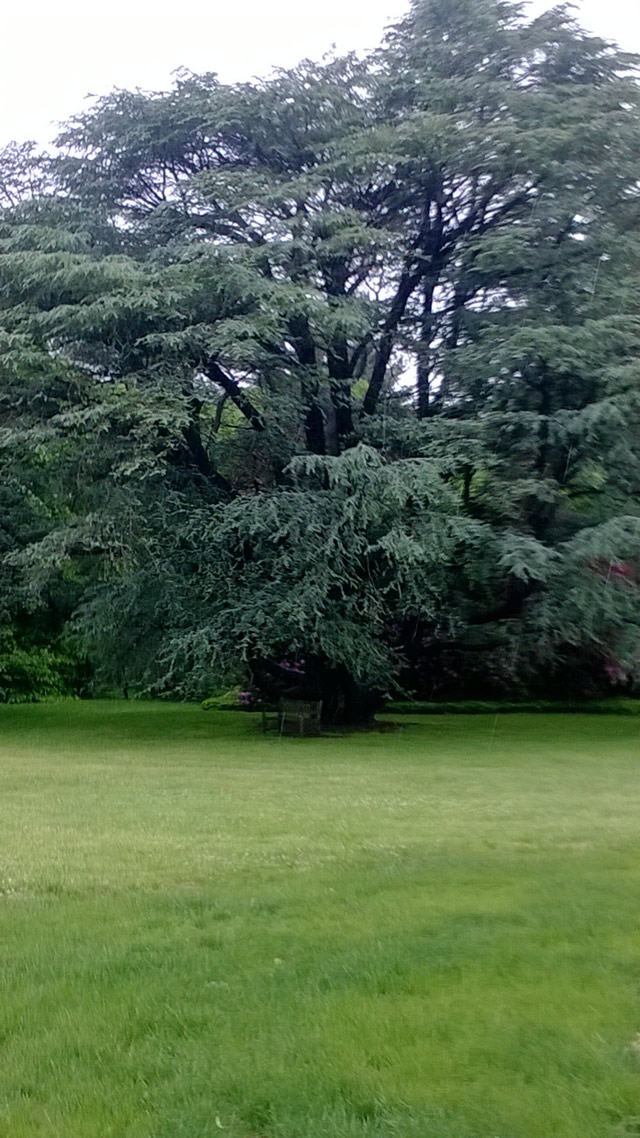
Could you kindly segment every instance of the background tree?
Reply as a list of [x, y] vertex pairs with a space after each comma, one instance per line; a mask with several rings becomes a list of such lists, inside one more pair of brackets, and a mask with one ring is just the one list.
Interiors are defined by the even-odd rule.
[[[67, 125], [53, 159], [13, 146], [3, 155], [0, 278], [5, 470], [40, 500], [41, 530], [13, 539], [4, 564], [27, 572], [32, 607], [61, 576], [74, 578], [75, 625], [118, 681], [193, 694], [213, 672], [261, 671], [286, 656], [305, 659], [328, 704], [344, 703], [347, 689], [386, 688], [397, 678], [425, 694], [479, 684], [534, 685], [587, 659], [598, 683], [633, 676], [637, 668], [638, 464], [637, 303], [638, 91], [632, 58], [582, 31], [564, 6], [528, 22], [520, 6], [491, 0], [420, 0], [371, 57], [308, 63], [261, 83], [224, 86], [213, 76], [182, 75], [168, 94], [114, 92]], [[449, 538], [430, 542], [437, 526]]]

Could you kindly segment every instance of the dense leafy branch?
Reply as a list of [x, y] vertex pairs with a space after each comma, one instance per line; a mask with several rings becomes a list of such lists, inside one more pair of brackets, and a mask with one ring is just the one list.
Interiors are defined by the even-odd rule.
[[497, 0], [416, 0], [374, 53], [304, 63], [263, 82], [225, 85], [214, 76], [181, 73], [171, 91], [109, 93], [65, 126], [53, 156], [16, 144], [0, 153], [0, 499], [5, 504], [0, 570], [12, 640], [46, 626], [62, 637], [73, 627], [106, 675], [156, 690], [193, 693], [217, 675], [274, 676], [289, 657], [304, 661], [307, 681], [336, 712], [398, 682], [424, 693], [470, 684], [482, 688], [549, 684], [568, 666], [588, 684], [630, 681], [638, 673], [639, 305], [640, 106], [636, 59], [584, 31], [562, 5], [530, 21], [520, 5]]

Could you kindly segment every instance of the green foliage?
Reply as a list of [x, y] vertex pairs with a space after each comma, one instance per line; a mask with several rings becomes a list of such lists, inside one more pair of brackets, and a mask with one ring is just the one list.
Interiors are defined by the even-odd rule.
[[565, 6], [528, 20], [521, 6], [496, 0], [417, 0], [370, 57], [307, 62], [262, 82], [226, 86], [211, 75], [180, 74], [169, 93], [112, 92], [67, 124], [52, 156], [13, 146], [0, 153], [0, 454], [0, 498], [10, 522], [0, 535], [2, 587], [11, 620], [51, 608], [50, 588], [73, 582], [76, 595], [55, 612], [56, 634], [71, 615], [105, 683], [130, 683], [136, 690], [197, 695], [298, 656], [339, 683], [391, 691], [396, 680], [423, 697], [438, 688], [437, 662], [450, 650], [465, 655], [465, 693], [498, 655], [505, 694], [553, 684], [571, 654], [593, 662], [592, 688], [637, 683], [640, 666], [639, 432], [640, 248], [636, 237], [640, 172], [638, 61], [581, 29]]
[[78, 659], [70, 655], [54, 651], [46, 647], [23, 648], [5, 639], [0, 655], [0, 702], [9, 703], [34, 702], [50, 697], [76, 694], [81, 691], [86, 677], [81, 677]]
[[222, 678], [241, 662], [255, 673], [265, 661], [301, 657], [313, 668], [342, 669], [362, 687], [386, 691], [392, 686], [399, 659], [388, 634], [391, 622], [411, 617], [444, 624], [453, 618], [446, 606], [446, 580], [456, 556], [477, 533], [475, 524], [459, 516], [454, 495], [448, 490], [435, 463], [417, 459], [387, 464], [377, 451], [359, 445], [337, 458], [297, 457], [287, 470], [287, 484], [273, 492], [240, 498], [206, 518], [199, 517], [191, 540], [201, 548], [196, 584], [207, 623], [174, 639], [171, 667], [185, 671], [183, 658], [203, 656], [203, 669], [213, 666]]
[[210, 696], [201, 702], [201, 708], [205, 711], [235, 711], [239, 710], [240, 700], [240, 688], [236, 687], [227, 690], [218, 694]]

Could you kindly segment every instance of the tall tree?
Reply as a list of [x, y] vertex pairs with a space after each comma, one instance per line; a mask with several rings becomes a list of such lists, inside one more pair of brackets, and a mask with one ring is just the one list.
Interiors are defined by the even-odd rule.
[[[69, 560], [81, 563], [93, 592], [80, 617], [96, 644], [128, 645], [119, 673], [185, 693], [212, 668], [264, 668], [289, 652], [313, 662], [314, 682], [382, 688], [410, 661], [407, 682], [432, 688], [443, 649], [453, 644], [483, 660], [508, 657], [513, 682], [526, 682], [582, 652], [629, 676], [637, 663], [636, 599], [638, 552], [637, 315], [638, 90], [632, 57], [581, 30], [565, 6], [527, 22], [520, 6], [495, 0], [418, 0], [370, 58], [308, 63], [263, 83], [226, 86], [212, 76], [182, 75], [168, 94], [112, 93], [67, 126], [53, 160], [16, 147], [4, 154], [0, 235], [0, 331], [3, 353], [3, 448], [14, 466], [36, 445], [55, 474], [56, 502], [40, 540], [18, 543], [10, 556], [28, 569], [33, 589]], [[319, 566], [316, 589], [304, 535]], [[431, 525], [450, 535], [430, 547]], [[108, 579], [97, 592], [92, 564]]]

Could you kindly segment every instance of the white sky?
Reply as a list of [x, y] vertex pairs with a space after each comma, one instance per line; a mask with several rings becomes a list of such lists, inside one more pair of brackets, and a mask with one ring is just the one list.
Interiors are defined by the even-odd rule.
[[[273, 67], [294, 65], [303, 57], [318, 58], [335, 43], [339, 50], [362, 49], [376, 44], [386, 23], [401, 14], [409, 4], [403, 0], [275, 0], [155, 0], [21, 0], [6, 0], [0, 31], [0, 146], [12, 139], [45, 142], [55, 135], [55, 124], [80, 110], [88, 93], [102, 94], [114, 87], [163, 89], [171, 85], [171, 73], [182, 65], [196, 72], [215, 71], [227, 82], [267, 74]], [[617, 41], [628, 50], [640, 52], [640, 7], [637, 0], [577, 0], [576, 6], [582, 23], [591, 31]], [[533, 0], [532, 9], [538, 11], [551, 6], [551, 0]]]

